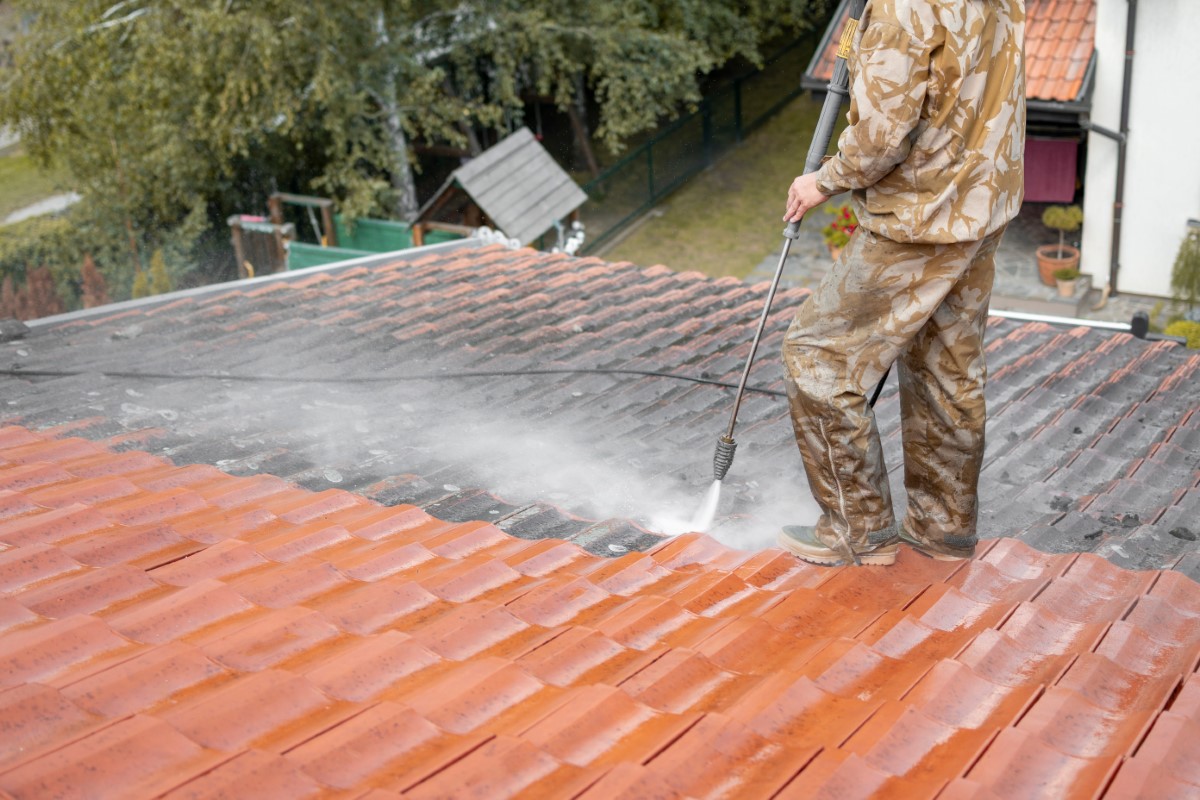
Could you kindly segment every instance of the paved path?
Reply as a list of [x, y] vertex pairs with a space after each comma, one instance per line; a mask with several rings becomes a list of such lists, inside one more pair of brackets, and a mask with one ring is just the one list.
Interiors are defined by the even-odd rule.
[[1, 224], [11, 224], [31, 218], [64, 210], [77, 202], [82, 198], [72, 191], [47, 198], [13, 212], [6, 217]]

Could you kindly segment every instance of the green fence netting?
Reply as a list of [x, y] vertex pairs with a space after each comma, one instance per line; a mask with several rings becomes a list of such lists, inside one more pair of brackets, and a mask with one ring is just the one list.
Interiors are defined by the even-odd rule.
[[288, 246], [287, 269], [292, 270], [324, 265], [373, 254], [368, 251], [338, 247], [327, 247], [301, 242], [290, 242]]
[[[328, 264], [372, 254], [408, 249], [413, 247], [411, 228], [407, 223], [386, 220], [368, 219], [359, 219], [352, 224], [347, 222], [341, 215], [335, 215], [334, 222], [338, 243], [338, 247], [323, 247], [319, 245], [296, 241], [288, 244], [288, 269], [292, 270]], [[451, 241], [462, 238], [459, 234], [437, 230], [427, 230], [424, 237], [424, 244], [428, 245]]]

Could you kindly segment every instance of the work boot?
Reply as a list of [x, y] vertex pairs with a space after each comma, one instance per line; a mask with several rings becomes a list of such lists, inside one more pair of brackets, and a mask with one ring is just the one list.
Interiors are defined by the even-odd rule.
[[951, 562], [968, 560], [973, 557], [975, 548], [952, 548], [946, 545], [922, 541], [902, 527], [899, 533], [900, 540], [910, 545], [919, 553], [934, 560]]
[[[817, 538], [814, 526], [784, 526], [778, 536], [778, 543], [786, 550], [807, 562], [824, 566], [837, 566], [853, 564], [853, 560], [848, 552], [826, 545]], [[894, 535], [889, 541], [854, 550], [862, 565], [883, 566], [890, 565], [895, 562], [899, 547]]]

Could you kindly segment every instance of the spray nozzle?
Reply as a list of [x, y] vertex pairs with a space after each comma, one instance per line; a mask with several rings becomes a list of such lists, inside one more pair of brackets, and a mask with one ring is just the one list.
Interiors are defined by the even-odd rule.
[[725, 477], [733, 462], [737, 445], [731, 436], [725, 435], [718, 438], [714, 458], [714, 476], [717, 481], [722, 481]]

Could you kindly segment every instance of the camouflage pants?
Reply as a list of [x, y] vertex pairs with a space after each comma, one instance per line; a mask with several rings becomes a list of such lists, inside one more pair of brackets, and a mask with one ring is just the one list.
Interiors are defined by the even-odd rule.
[[971, 555], [976, 544], [977, 487], [984, 446], [986, 371], [983, 338], [994, 271], [994, 255], [1003, 230], [977, 241], [951, 244], [899, 244], [859, 227], [834, 267], [799, 310], [785, 337], [783, 352], [793, 426], [813, 494], [823, 512], [815, 533], [820, 540], [835, 548], [842, 533], [858, 548], [893, 540], [897, 533], [881, 443], [868, 397], [889, 366], [898, 360], [906, 489], [909, 501], [903, 530], [931, 549], [956, 555]]

